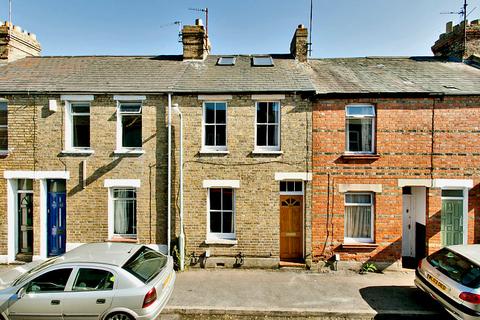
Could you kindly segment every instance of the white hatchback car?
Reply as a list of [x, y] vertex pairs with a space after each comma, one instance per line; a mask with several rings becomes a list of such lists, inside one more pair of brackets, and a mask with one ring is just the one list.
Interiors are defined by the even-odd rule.
[[428, 293], [442, 304], [449, 313], [453, 315], [456, 319], [480, 319], [480, 244], [475, 245], [457, 245], [446, 247], [434, 253], [420, 261], [416, 274], [415, 283], [418, 288]]
[[0, 276], [0, 283], [4, 288], [0, 293], [0, 314], [5, 320], [30, 319], [90, 319], [113, 320], [156, 319], [172, 294], [175, 278], [172, 258], [142, 245], [121, 243], [95, 243], [83, 245], [60, 256], [49, 259], [35, 266], [31, 270], [24, 269], [22, 274], [18, 276], [18, 268]]

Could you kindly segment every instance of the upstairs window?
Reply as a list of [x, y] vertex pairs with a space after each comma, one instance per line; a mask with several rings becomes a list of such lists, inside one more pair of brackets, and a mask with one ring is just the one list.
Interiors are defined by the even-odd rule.
[[70, 104], [72, 135], [71, 146], [74, 148], [90, 148], [90, 104], [87, 102], [73, 102]]
[[227, 151], [226, 136], [226, 123], [227, 115], [226, 117], [227, 105], [225, 102], [205, 102], [204, 105], [204, 149], [214, 151]]
[[142, 146], [142, 102], [119, 102], [118, 109], [117, 139], [120, 140], [119, 145], [120, 149], [140, 149]]
[[279, 102], [256, 102], [256, 149], [271, 151], [280, 151], [280, 106]]
[[7, 152], [8, 150], [8, 106], [6, 101], [0, 101], [0, 152]]
[[374, 130], [375, 110], [373, 105], [350, 105], [346, 107], [346, 151], [353, 153], [374, 153]]

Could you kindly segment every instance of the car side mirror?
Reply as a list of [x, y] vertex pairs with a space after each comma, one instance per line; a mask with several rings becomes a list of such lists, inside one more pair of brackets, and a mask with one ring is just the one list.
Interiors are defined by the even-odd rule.
[[17, 293], [17, 299], [21, 299], [26, 293], [26, 287], [22, 287], [22, 289], [21, 287]]

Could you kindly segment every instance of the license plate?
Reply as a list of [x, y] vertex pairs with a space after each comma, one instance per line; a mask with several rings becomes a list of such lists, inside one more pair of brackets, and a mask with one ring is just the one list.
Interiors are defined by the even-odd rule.
[[444, 291], [447, 291], [447, 286], [434, 277], [429, 274], [427, 274], [427, 279], [432, 283], [439, 288]]
[[163, 282], [163, 286], [162, 284], [163, 288], [164, 288], [168, 285], [171, 280], [173, 272], [172, 274], [171, 272]]

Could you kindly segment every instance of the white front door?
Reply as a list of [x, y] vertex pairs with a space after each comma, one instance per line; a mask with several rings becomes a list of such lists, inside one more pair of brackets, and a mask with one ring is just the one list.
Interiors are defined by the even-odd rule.
[[402, 245], [402, 257], [415, 257], [415, 224], [416, 220], [415, 218], [414, 197], [410, 194], [403, 194], [403, 222]]

